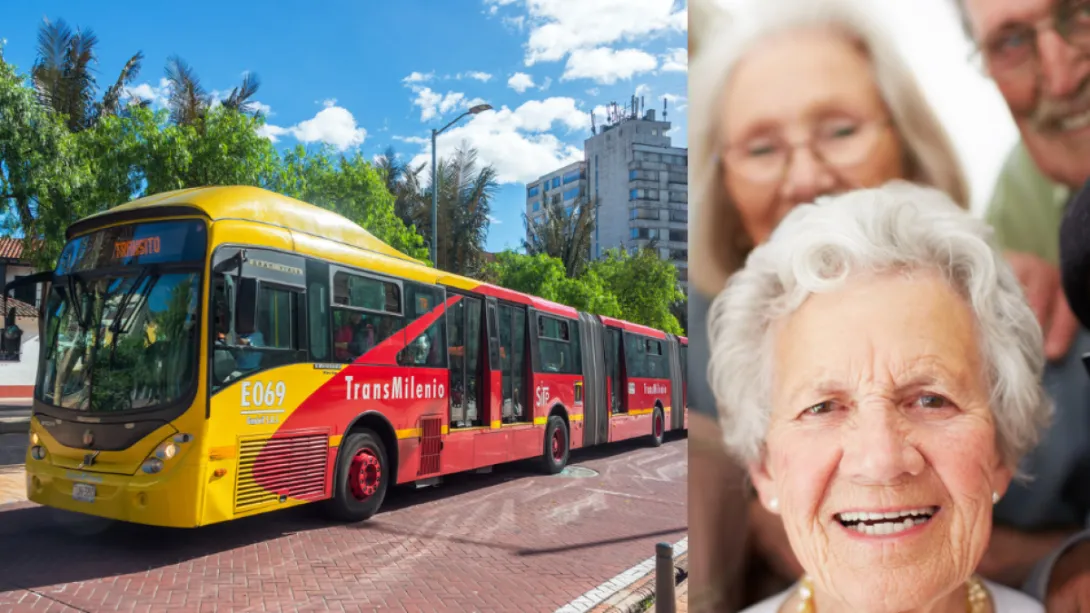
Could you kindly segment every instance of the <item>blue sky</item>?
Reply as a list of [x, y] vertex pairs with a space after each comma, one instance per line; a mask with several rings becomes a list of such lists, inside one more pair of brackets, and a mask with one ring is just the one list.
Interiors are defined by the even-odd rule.
[[322, 142], [374, 157], [392, 144], [402, 157], [417, 162], [430, 161], [429, 130], [443, 126], [474, 103], [487, 102], [497, 109], [465, 120], [441, 135], [437, 150], [442, 157], [464, 141], [479, 148], [482, 161], [496, 166], [502, 185], [494, 206], [487, 247], [491, 251], [517, 247], [522, 237], [526, 182], [582, 156], [582, 143], [590, 134], [590, 112], [601, 125], [608, 102], [624, 103], [634, 94], [644, 95], [647, 108], [661, 109], [667, 96], [675, 146], [685, 146], [687, 0], [402, 0], [398, 2], [324, 2], [307, 6], [270, 3], [255, 11], [252, 4], [198, 1], [181, 8], [176, 5], [103, 3], [49, 0], [7, 5], [0, 31], [6, 59], [26, 74], [34, 62], [37, 30], [43, 19], [64, 19], [70, 26], [93, 30], [99, 39], [97, 68], [102, 89], [112, 83], [127, 59], [140, 50], [146, 57], [132, 94], [161, 101], [165, 63], [169, 55], [178, 54], [194, 68], [206, 90], [226, 93], [241, 81], [244, 71], [255, 72], [262, 82], [256, 98], [268, 112], [267, 135], [283, 146]]

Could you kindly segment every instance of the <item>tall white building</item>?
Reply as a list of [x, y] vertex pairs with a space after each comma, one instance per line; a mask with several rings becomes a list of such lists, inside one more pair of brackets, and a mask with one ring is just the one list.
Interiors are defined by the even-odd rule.
[[534, 182], [527, 185], [526, 215], [532, 221], [540, 221], [548, 204], [563, 203], [568, 214], [572, 213], [577, 202], [585, 201], [587, 196], [587, 179], [585, 162], [575, 162], [544, 175]]
[[604, 126], [594, 128], [593, 135], [584, 142], [584, 162], [568, 166], [548, 174], [527, 187], [527, 215], [532, 219], [550, 199], [559, 197], [566, 201], [568, 196], [574, 193], [576, 168], [580, 174], [579, 188], [586, 191], [587, 201], [597, 205], [597, 222], [591, 248], [592, 257], [600, 258], [607, 249], [621, 248], [632, 252], [653, 243], [661, 258], [674, 263], [682, 287], [687, 290], [688, 228], [688, 170], [687, 149], [673, 146], [667, 133], [672, 126], [666, 119], [665, 100], [661, 119], [657, 118], [655, 110], [644, 110], [640, 99], [633, 97], [625, 108], [611, 104]]

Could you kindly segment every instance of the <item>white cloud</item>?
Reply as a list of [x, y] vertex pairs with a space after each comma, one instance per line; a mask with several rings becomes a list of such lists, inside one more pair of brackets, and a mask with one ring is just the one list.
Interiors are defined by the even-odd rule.
[[504, 223], [499, 219], [491, 215], [487, 215], [488, 220], [493, 224], [497, 224], [498, 225]]
[[595, 88], [591, 88], [586, 90], [586, 92], [589, 96], [596, 97], [600, 95], [600, 89], [596, 87]]
[[412, 104], [421, 108], [420, 120], [425, 122], [458, 108], [465, 108], [467, 101], [464, 94], [459, 92], [449, 92], [445, 94], [438, 93], [427, 87], [413, 86], [413, 90], [417, 95]]
[[584, 0], [526, 0], [529, 17], [532, 27], [528, 42], [525, 63], [531, 65], [543, 61], [557, 61], [577, 50], [612, 44], [619, 41], [644, 41], [656, 35], [687, 31], [687, 4], [674, 0], [595, 0], [591, 2]]
[[131, 99], [133, 98], [150, 101], [153, 107], [160, 108], [166, 106], [167, 101], [170, 93], [170, 82], [165, 78], [160, 78], [159, 84], [156, 87], [148, 83], [142, 83], [133, 87], [127, 87], [123, 90], [122, 99]]
[[464, 73], [460, 73], [456, 78], [460, 80], [464, 78], [473, 79], [483, 82], [488, 82], [493, 77], [490, 73], [479, 71], [469, 71]]
[[668, 53], [661, 56], [662, 64], [662, 70], [666, 72], [687, 72], [688, 51], [684, 48], [671, 48]]
[[573, 51], [569, 57], [561, 80], [565, 81], [583, 78], [591, 79], [600, 84], [611, 85], [618, 81], [631, 79], [634, 75], [655, 70], [658, 64], [654, 56], [644, 51], [636, 49], [617, 50], [603, 47], [592, 49], [580, 49]]
[[395, 140], [413, 144], [423, 145], [428, 143], [429, 139], [424, 137], [410, 136], [394, 136], [393, 139]]
[[[488, 111], [473, 117], [464, 124], [454, 127], [438, 139], [438, 156], [449, 157], [463, 142], [477, 149], [482, 164], [492, 164], [497, 170], [497, 180], [501, 183], [523, 183], [534, 180], [545, 173], [583, 158], [582, 148], [562, 142], [557, 136], [549, 131], [559, 128], [571, 131], [589, 129], [590, 115], [578, 109], [574, 98], [555, 97], [542, 100], [528, 101], [513, 110], [505, 106], [498, 110]], [[430, 161], [430, 147], [426, 145], [410, 164], [414, 166]]]
[[636, 87], [634, 91], [634, 95], [639, 96], [645, 96], [649, 95], [652, 91], [650, 86], [646, 84], [641, 84]]
[[547, 76], [543, 81], [539, 89], [542, 91], [548, 90], [552, 83], [552, 78]]
[[434, 76], [434, 72], [428, 73], [422, 73], [414, 71], [408, 76], [403, 79], [403, 83], [420, 83], [430, 81]]
[[523, 93], [528, 89], [534, 87], [534, 82], [531, 76], [522, 72], [516, 72], [509, 78], [507, 83], [509, 87], [519, 93]]
[[335, 106], [330, 99], [323, 109], [312, 118], [290, 127], [285, 127], [267, 124], [258, 129], [260, 134], [275, 142], [282, 136], [289, 135], [304, 143], [321, 142], [331, 145], [339, 151], [344, 151], [363, 144], [368, 132], [358, 125], [353, 115], [346, 108]]
[[506, 26], [520, 32], [524, 29], [526, 24], [525, 16], [508, 17], [504, 17], [501, 22]]

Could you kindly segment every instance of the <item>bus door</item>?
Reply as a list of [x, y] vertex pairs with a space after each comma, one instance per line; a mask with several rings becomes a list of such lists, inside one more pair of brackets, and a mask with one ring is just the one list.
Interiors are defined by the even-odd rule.
[[622, 352], [621, 331], [614, 328], [606, 328], [605, 352], [608, 383], [608, 404], [611, 414], [618, 414], [624, 412], [624, 394], [622, 388], [621, 368], [624, 357]]
[[526, 309], [522, 306], [500, 303], [498, 307], [498, 322], [502, 399], [501, 412], [503, 423], [520, 423], [532, 421], [532, 413], [528, 410], [526, 382]]
[[482, 339], [486, 338], [482, 320], [482, 299], [463, 295], [460, 300], [447, 309], [448, 347], [451, 388], [450, 399], [450, 428], [477, 427], [484, 425], [486, 403], [481, 372], [484, 361], [481, 355]]

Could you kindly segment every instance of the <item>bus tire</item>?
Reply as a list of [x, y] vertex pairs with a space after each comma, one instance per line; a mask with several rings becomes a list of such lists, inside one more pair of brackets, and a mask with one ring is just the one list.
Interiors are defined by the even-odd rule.
[[660, 407], [656, 406], [653, 411], [652, 424], [652, 447], [658, 447], [663, 444], [665, 431], [665, 423], [663, 411]]
[[350, 434], [344, 438], [338, 457], [333, 488], [333, 495], [327, 502], [327, 510], [334, 519], [349, 522], [359, 522], [369, 519], [378, 511], [384, 499], [391, 476], [386, 451], [379, 436], [371, 430], [362, 430]]
[[561, 472], [566, 465], [569, 458], [570, 451], [569, 434], [564, 421], [559, 415], [553, 415], [548, 418], [545, 434], [542, 462], [545, 473], [552, 475]]

